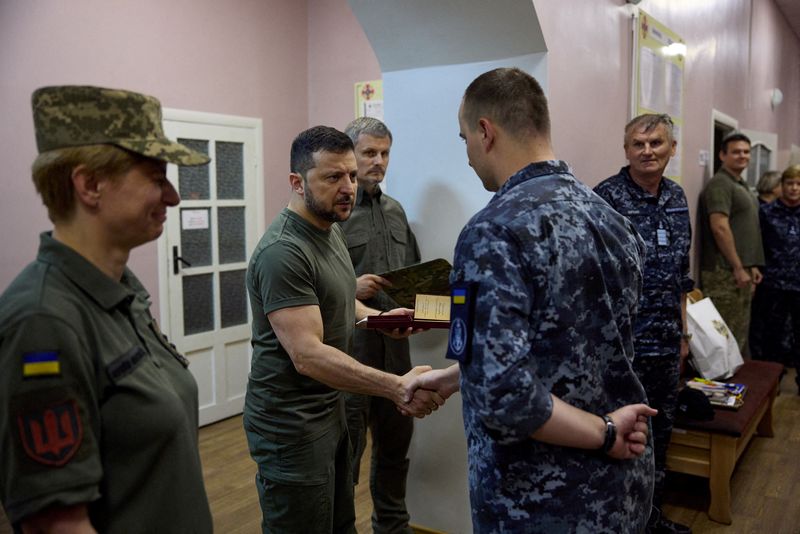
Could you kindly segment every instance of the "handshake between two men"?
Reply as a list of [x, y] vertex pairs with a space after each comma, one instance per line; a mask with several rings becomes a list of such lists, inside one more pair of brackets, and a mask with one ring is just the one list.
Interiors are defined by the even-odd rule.
[[[574, 407], [551, 394], [552, 416], [532, 434], [531, 438], [551, 444], [587, 449], [602, 449], [609, 456], [616, 459], [630, 459], [642, 455], [646, 448], [649, 428], [647, 419], [656, 415], [657, 411], [644, 404], [633, 404], [624, 406], [608, 414], [606, 419]], [[417, 366], [400, 378], [405, 388], [404, 402], [395, 404], [403, 415], [423, 418], [439, 408], [454, 393], [460, 389], [460, 372], [458, 363], [443, 369], [433, 369], [429, 366]], [[407, 337], [420, 331], [409, 328], [405, 331], [383, 331], [387, 335], [396, 338]], [[413, 310], [399, 308], [385, 314], [410, 314]], [[609, 438], [609, 425], [613, 425], [613, 435]]]

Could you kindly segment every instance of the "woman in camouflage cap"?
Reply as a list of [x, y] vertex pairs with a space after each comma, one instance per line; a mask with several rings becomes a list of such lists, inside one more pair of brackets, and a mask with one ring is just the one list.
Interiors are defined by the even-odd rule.
[[208, 157], [167, 139], [162, 131], [160, 102], [151, 97], [126, 91], [80, 86], [39, 88], [33, 95], [33, 111], [39, 155], [33, 165], [33, 180], [54, 225], [53, 231], [42, 233], [38, 255], [0, 296], [0, 473], [0, 497], [12, 523], [26, 531], [47, 532], [64, 527], [79, 532], [211, 532], [212, 526], [197, 448], [198, 389], [185, 360], [163, 336], [149, 312], [149, 295], [126, 265], [131, 249], [155, 239], [162, 233], [168, 207], [177, 205], [181, 198], [166, 177], [166, 164], [195, 165], [208, 163]]

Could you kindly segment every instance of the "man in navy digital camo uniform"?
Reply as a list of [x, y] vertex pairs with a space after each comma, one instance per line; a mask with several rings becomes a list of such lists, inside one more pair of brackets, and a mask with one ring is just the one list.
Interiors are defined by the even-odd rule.
[[[764, 330], [761, 334], [763, 352], [753, 352], [754, 359], [778, 359], [784, 350], [782, 346], [788, 336], [793, 341], [788, 364], [800, 369], [800, 287], [800, 165], [792, 165], [782, 173], [782, 196], [777, 201], [760, 206], [760, 223], [763, 239], [765, 256], [764, 277], [757, 290], [759, 298], [763, 300], [765, 309]], [[786, 332], [787, 316], [793, 331]], [[800, 373], [795, 379], [800, 389]]]
[[469, 462], [469, 481], [473, 526], [475, 533], [528, 532], [638, 533], [644, 529], [650, 511], [653, 476], [652, 450], [647, 445], [647, 418], [657, 412], [644, 405], [645, 393], [630, 364], [633, 356], [633, 323], [641, 285], [641, 265], [644, 246], [631, 224], [573, 176], [566, 162], [556, 160], [550, 145], [548, 107], [539, 83], [524, 71], [505, 68], [484, 73], [468, 86], [459, 112], [460, 134], [465, 141], [469, 161], [486, 189], [497, 192], [488, 205], [468, 222], [457, 241], [452, 277], [454, 310], [458, 302], [470, 300], [475, 312], [453, 318], [448, 354], [460, 360], [460, 365], [432, 372], [417, 381], [445, 396], [455, 389], [459, 373]]
[[689, 277], [691, 233], [688, 205], [682, 188], [676, 183], [663, 177], [663, 173], [676, 148], [672, 121], [668, 115], [646, 114], [635, 118], [625, 127], [624, 150], [630, 164], [597, 186], [594, 190], [616, 210], [630, 220], [646, 243], [643, 288], [637, 319], [634, 325], [634, 368], [647, 394], [649, 405], [660, 412], [652, 421], [655, 464], [655, 485], [652, 511], [647, 533], [689, 533], [689, 528], [671, 521], [661, 515], [660, 509], [663, 493], [667, 451], [673, 425], [681, 363], [688, 353], [685, 317], [687, 292], [693, 289], [693, 280]]

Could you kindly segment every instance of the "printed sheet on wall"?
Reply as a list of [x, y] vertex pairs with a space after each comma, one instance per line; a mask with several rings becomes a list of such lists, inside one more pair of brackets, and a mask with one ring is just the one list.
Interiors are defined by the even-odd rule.
[[674, 124], [674, 137], [677, 142], [676, 155], [671, 160], [664, 174], [679, 183], [681, 182], [682, 145], [681, 134], [683, 122], [683, 78], [687, 47], [682, 38], [641, 9], [637, 13], [633, 18], [633, 58], [632, 117], [645, 113], [664, 113], [670, 115]]

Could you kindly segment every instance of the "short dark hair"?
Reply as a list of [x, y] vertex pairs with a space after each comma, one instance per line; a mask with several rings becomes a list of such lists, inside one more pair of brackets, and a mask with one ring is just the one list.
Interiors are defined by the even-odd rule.
[[663, 125], [667, 133], [667, 136], [670, 143], [674, 142], [674, 124], [670, 116], [666, 114], [641, 114], [633, 119], [625, 126], [624, 139], [625, 146], [627, 145], [630, 137], [635, 129], [642, 128], [645, 133], [650, 132], [659, 125]]
[[359, 117], [348, 124], [343, 132], [348, 135], [352, 141], [354, 145], [357, 144], [360, 135], [367, 135], [378, 138], [384, 138], [388, 137], [391, 143], [393, 141], [391, 132], [387, 126], [381, 121], [372, 117]]
[[463, 118], [469, 128], [474, 129], [480, 117], [488, 117], [514, 136], [521, 136], [541, 135], [549, 137], [550, 131], [550, 121], [547, 100], [541, 87], [534, 77], [518, 68], [498, 68], [480, 75], [466, 89], [463, 100]]
[[727, 153], [728, 144], [733, 142], [742, 141], [747, 142], [750, 146], [752, 143], [748, 136], [741, 132], [737, 130], [733, 130], [727, 134], [722, 138], [720, 150], [724, 153]]
[[315, 166], [313, 156], [314, 152], [324, 151], [339, 154], [354, 150], [353, 142], [346, 134], [334, 128], [327, 126], [316, 126], [299, 133], [292, 143], [290, 157], [290, 170], [305, 178], [307, 171]]

